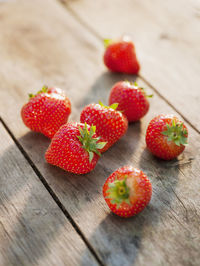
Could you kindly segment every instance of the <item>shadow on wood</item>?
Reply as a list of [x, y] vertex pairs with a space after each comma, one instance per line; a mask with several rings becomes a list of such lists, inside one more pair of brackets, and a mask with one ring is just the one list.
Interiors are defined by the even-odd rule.
[[[0, 180], [0, 234], [1, 238], [0, 249], [0, 257], [1, 265], [52, 265], [56, 262], [57, 266], [63, 264], [67, 257], [70, 261], [70, 265], [77, 265], [81, 259], [85, 265], [97, 265], [89, 251], [55, 202], [44, 187], [27, 162], [17, 149], [15, 145], [10, 145], [8, 149], [5, 149], [0, 158], [1, 173]], [[24, 136], [28, 140], [32, 139], [32, 132]], [[82, 253], [87, 254], [83, 259]], [[36, 134], [37, 138], [44, 138]], [[88, 250], [88, 255], [85, 250]]]
[[123, 80], [129, 80], [135, 83], [137, 76], [125, 74], [117, 73], [115, 73], [107, 71], [100, 75], [99, 77], [92, 86], [86, 97], [82, 99], [82, 101], [78, 103], [78, 108], [84, 109], [83, 108], [83, 107], [91, 103], [97, 103], [100, 101], [104, 102], [103, 103], [103, 104], [108, 105], [108, 99], [110, 91], [113, 85], [117, 82]]

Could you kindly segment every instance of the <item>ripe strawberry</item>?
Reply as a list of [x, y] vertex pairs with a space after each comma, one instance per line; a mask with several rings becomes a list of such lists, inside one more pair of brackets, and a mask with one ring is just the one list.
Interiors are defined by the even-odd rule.
[[44, 86], [36, 95], [29, 94], [29, 102], [25, 104], [22, 108], [21, 113], [22, 119], [25, 125], [29, 128], [34, 131], [40, 132], [47, 136], [47, 137], [52, 138], [57, 131], [60, 127], [62, 125], [67, 122], [69, 116], [71, 112], [71, 104], [69, 100], [61, 89], [57, 88], [48, 88]]
[[170, 160], [176, 157], [183, 152], [187, 143], [188, 131], [186, 127], [183, 122], [181, 122], [178, 118], [173, 115], [160, 115], [152, 119], [149, 124], [146, 133], [146, 141], [147, 147], [154, 155], [158, 157], [166, 160]]
[[53, 137], [52, 141], [45, 154], [45, 157], [48, 163], [55, 165], [69, 172], [80, 174], [84, 174], [89, 172], [93, 170], [99, 158], [100, 154], [99, 150], [107, 143], [99, 142], [100, 137], [97, 137], [95, 133], [95, 126], [88, 126], [85, 122], [85, 125], [80, 123], [67, 123], [62, 126]]
[[136, 57], [135, 48], [133, 43], [127, 36], [118, 41], [108, 40], [104, 40], [104, 42], [106, 49], [104, 55], [104, 62], [107, 67], [112, 71], [116, 72], [120, 72], [130, 74], [136, 74], [140, 71], [140, 66]]
[[117, 104], [114, 104], [110, 106], [104, 106], [101, 102], [98, 104], [90, 104], [85, 107], [81, 113], [80, 120], [83, 124], [85, 122], [90, 125], [95, 125], [96, 127], [96, 134], [101, 137], [101, 141], [106, 142], [108, 142], [100, 152], [104, 152], [125, 134], [128, 126], [128, 122], [125, 116], [120, 112], [115, 110], [117, 108]]
[[109, 98], [109, 104], [112, 104], [116, 102], [120, 105], [118, 105], [117, 110], [122, 111], [124, 115], [126, 115], [129, 122], [137, 121], [141, 118], [148, 112], [149, 108], [149, 103], [147, 99], [147, 97], [152, 97], [152, 95], [147, 95], [144, 90], [143, 88], [138, 87], [137, 83], [132, 83], [128, 81], [122, 81], [118, 82], [112, 87]]
[[125, 166], [120, 168], [111, 174], [107, 179], [103, 187], [103, 195], [107, 204], [111, 211], [118, 215], [122, 217], [130, 217], [142, 211], [150, 201], [152, 193], [152, 187], [151, 183], [146, 175], [142, 171], [131, 166]]

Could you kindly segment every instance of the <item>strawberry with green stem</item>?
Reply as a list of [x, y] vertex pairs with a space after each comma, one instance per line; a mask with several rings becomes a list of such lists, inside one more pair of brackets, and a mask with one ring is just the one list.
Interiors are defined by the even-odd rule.
[[84, 107], [82, 111], [80, 117], [80, 121], [83, 123], [87, 122], [86, 123], [90, 125], [95, 125], [96, 127], [96, 134], [101, 137], [101, 141], [106, 142], [108, 142], [100, 152], [104, 152], [116, 142], [125, 134], [128, 127], [128, 123], [127, 119], [121, 112], [117, 111], [116, 110], [116, 109], [118, 105], [119, 104], [115, 103], [110, 106], [106, 106], [104, 105], [100, 102], [99, 104], [90, 104]]
[[22, 107], [21, 112], [21, 116], [24, 123], [27, 127], [34, 131], [43, 133], [46, 137], [52, 138], [59, 128], [68, 121], [68, 118], [71, 112], [71, 105], [70, 100], [66, 96], [62, 90], [58, 88], [49, 88], [45, 86], [35, 94], [29, 94], [29, 101]]
[[170, 160], [175, 158], [183, 152], [187, 144], [188, 132], [187, 128], [183, 122], [179, 120], [176, 116], [172, 115], [160, 115], [152, 119], [149, 124], [146, 133], [146, 140], [147, 148], [156, 156], [165, 160]]
[[98, 160], [101, 155], [100, 150], [107, 144], [104, 142], [100, 142], [100, 137], [95, 134], [96, 127], [85, 124], [79, 123], [67, 123], [61, 127], [52, 139], [51, 143], [45, 154], [46, 161], [51, 164], [55, 165], [69, 172], [77, 174], [84, 174], [89, 172], [93, 170]]
[[125, 114], [129, 122], [132, 122], [137, 121], [143, 117], [148, 112], [149, 108], [149, 103], [148, 98], [150, 98], [154, 95], [147, 95], [147, 94], [144, 88], [138, 86], [137, 82], [133, 83], [128, 81], [118, 81], [111, 89], [109, 99], [109, 104], [113, 104], [113, 103], [117, 102], [118, 104], [117, 110], [123, 111], [124, 116]]
[[104, 62], [108, 69], [114, 72], [118, 72], [130, 74], [136, 74], [140, 71], [140, 66], [136, 56], [135, 47], [133, 43], [128, 36], [124, 36], [124, 37], [116, 41], [108, 39], [104, 40], [105, 49], [104, 56]]
[[111, 211], [118, 215], [122, 217], [130, 217], [135, 215], [142, 211], [146, 207], [149, 202], [151, 198], [152, 192], [152, 187], [151, 183], [146, 175], [140, 170], [131, 166], [125, 166], [118, 169], [109, 176], [106, 181], [103, 187], [103, 195], [107, 204]]

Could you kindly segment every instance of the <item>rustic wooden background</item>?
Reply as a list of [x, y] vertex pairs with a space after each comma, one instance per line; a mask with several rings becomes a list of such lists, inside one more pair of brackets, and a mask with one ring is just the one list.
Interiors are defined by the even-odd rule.
[[[199, 89], [200, 79], [200, 2], [196, 0], [170, 0], [166, 1], [156, 0], [149, 1], [141, 0], [101, 0], [97, 1], [83, 0], [8, 0], [0, 2], [0, 113], [1, 117], [0, 136], [0, 265], [111, 265], [115, 266], [128, 265], [200, 265], [200, 135], [200, 93]], [[84, 176], [77, 176], [47, 164], [44, 159], [44, 154], [49, 144], [49, 140], [41, 134], [31, 132], [23, 125], [20, 115], [20, 109], [27, 100], [28, 92], [35, 92], [45, 84], [60, 87], [65, 91], [72, 103], [71, 121], [78, 121], [81, 110], [86, 104], [101, 100], [107, 104], [109, 91], [113, 84], [122, 79], [137, 80], [138, 84], [146, 87], [149, 93], [154, 93], [149, 113], [139, 122], [130, 124], [127, 134], [115, 145], [103, 155], [94, 171]], [[143, 170], [149, 177], [153, 185], [153, 195], [149, 206], [137, 216], [126, 220], [111, 214], [103, 199], [101, 190], [106, 178], [116, 169], [126, 164], [130, 164]], [[189, 144], [184, 153], [176, 160], [165, 162], [154, 158], [145, 148], [145, 131], [150, 120], [159, 113], [174, 113], [184, 120], [189, 130]], [[102, 62], [103, 48], [102, 38], [115, 38], [124, 34], [130, 34], [136, 46], [138, 57], [141, 63], [141, 73], [137, 76], [131, 76], [109, 73]]]

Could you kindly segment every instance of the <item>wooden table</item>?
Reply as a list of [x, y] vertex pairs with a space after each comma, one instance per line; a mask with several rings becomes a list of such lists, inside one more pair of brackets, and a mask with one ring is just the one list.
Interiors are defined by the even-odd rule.
[[[101, 0], [97, 1], [83, 0], [33, 0], [10, 0], [0, 2], [0, 112], [1, 116], [0, 135], [0, 265], [87, 265], [111, 265], [115, 266], [130, 265], [188, 265], [200, 265], [200, 114], [200, 19], [200, 4], [198, 0], [170, 0], [166, 1], [154, 0], [150, 1], [140, 0]], [[136, 80], [139, 85], [146, 87], [148, 92], [154, 94], [148, 114], [139, 122], [131, 124], [126, 135], [103, 155], [94, 171], [84, 176], [70, 174], [45, 162], [44, 155], [50, 141], [39, 133], [30, 132], [23, 124], [20, 115], [20, 109], [27, 100], [29, 92], [35, 92], [45, 84], [60, 87], [65, 91], [72, 103], [71, 121], [79, 121], [80, 110], [87, 104], [101, 100], [106, 104], [112, 84], [123, 79]], [[111, 172], [127, 163], [139, 168], [149, 176], [153, 186], [152, 200], [147, 208], [140, 214], [130, 219], [123, 219], [111, 214], [102, 196], [102, 186]], [[165, 162], [154, 158], [145, 148], [145, 132], [150, 119], [159, 113], [174, 113], [184, 120], [189, 130], [189, 144], [184, 153], [176, 160]], [[141, 63], [141, 73], [137, 76], [131, 76], [109, 73], [103, 64], [102, 57], [104, 48], [102, 42], [103, 38], [116, 38], [125, 33], [130, 33], [136, 46], [138, 58]]]

